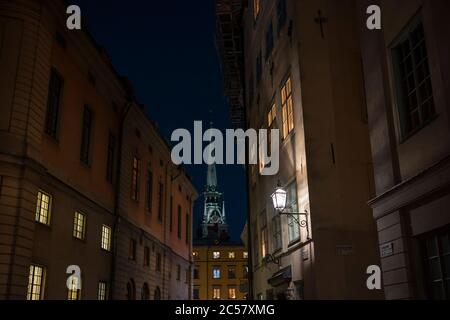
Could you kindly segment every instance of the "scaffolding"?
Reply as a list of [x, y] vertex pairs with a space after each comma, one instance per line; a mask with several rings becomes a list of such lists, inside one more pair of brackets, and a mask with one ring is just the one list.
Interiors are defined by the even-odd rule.
[[237, 127], [244, 127], [245, 116], [244, 103], [244, 84], [243, 71], [244, 65], [243, 46], [242, 16], [245, 0], [216, 0], [216, 41], [217, 49], [221, 63], [221, 69], [223, 77], [223, 83], [224, 91], [230, 110], [230, 115], [232, 123]]

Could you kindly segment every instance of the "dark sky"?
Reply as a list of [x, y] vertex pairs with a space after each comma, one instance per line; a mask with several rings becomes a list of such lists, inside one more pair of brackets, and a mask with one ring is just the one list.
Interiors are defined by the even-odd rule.
[[[226, 103], [222, 93], [222, 81], [219, 62], [215, 47], [215, 27], [214, 0], [188, 1], [184, 0], [156, 1], [131, 0], [123, 1], [99, 0], [77, 0], [70, 3], [80, 5], [84, 23], [99, 45], [105, 47], [110, 56], [117, 71], [131, 80], [138, 100], [147, 106], [150, 117], [158, 123], [161, 133], [170, 139], [171, 132], [178, 128], [185, 128], [192, 132], [194, 120], [203, 120], [205, 127], [211, 118], [209, 110], [213, 110], [214, 127], [221, 129], [232, 128]], [[238, 239], [246, 219], [245, 190], [245, 177], [243, 167], [226, 165], [217, 167], [219, 187], [225, 195], [227, 216], [231, 235], [234, 239]], [[187, 170], [200, 194], [203, 190], [206, 178], [206, 167], [202, 165], [187, 166]], [[194, 234], [196, 231], [198, 216], [202, 214], [202, 198], [199, 198], [195, 207]]]

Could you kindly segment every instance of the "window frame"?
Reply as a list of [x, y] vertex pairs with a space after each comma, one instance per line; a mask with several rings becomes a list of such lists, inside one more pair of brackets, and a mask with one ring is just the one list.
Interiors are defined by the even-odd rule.
[[[86, 240], [87, 218], [87, 214], [84, 213], [80, 211], [75, 211], [74, 215], [73, 226], [73, 230], [72, 234], [74, 238], [81, 241], [85, 241]], [[82, 230], [79, 229], [78, 226], [81, 221], [82, 225]], [[80, 220], [79, 217], [83, 217]]]
[[[430, 54], [423, 17], [419, 14], [410, 21], [399, 33], [396, 39], [389, 47], [390, 51], [391, 59], [394, 99], [396, 107], [396, 111], [398, 127], [398, 139], [400, 144], [403, 143], [434, 121], [439, 115], [436, 106], [436, 99], [434, 92], [433, 78], [430, 61]], [[404, 90], [407, 90], [402, 83], [400, 64], [401, 66], [400, 57], [401, 46], [408, 42], [411, 58], [411, 64], [412, 72], [409, 74], [413, 76], [414, 86], [415, 98], [418, 105], [416, 109], [419, 117], [419, 124], [409, 130], [407, 127], [407, 119], [410, 115], [409, 106], [404, 102], [412, 93], [404, 93]], [[413, 32], [421, 26], [423, 33], [423, 44], [426, 51], [426, 58], [423, 58], [419, 66], [416, 64], [416, 60], [414, 56], [414, 52], [417, 47], [417, 42], [415, 47], [411, 50], [411, 40]], [[420, 94], [421, 85], [423, 85], [429, 81], [431, 95], [426, 99], [422, 101]], [[423, 101], [432, 103], [432, 115], [427, 119], [423, 120]], [[419, 85], [417, 73], [419, 68], [422, 64], [426, 64], [428, 75]]]
[[[282, 130], [282, 139], [283, 141], [287, 140], [290, 135], [294, 132], [295, 126], [294, 107], [293, 92], [292, 77], [289, 73], [283, 80], [280, 88], [281, 110], [281, 116], [282, 124], [281, 122]], [[289, 82], [289, 90], [287, 89]]]
[[[65, 82], [63, 77], [59, 71], [53, 66], [50, 71], [50, 75], [49, 79], [47, 101], [47, 105], [45, 118], [44, 133], [49, 137], [57, 141], [58, 141], [59, 131], [60, 127], [61, 109], [62, 109], [64, 92]], [[56, 110], [53, 111], [57, 114], [52, 114], [53, 120], [50, 120], [50, 95], [51, 93], [53, 76], [57, 78], [60, 82], [58, 97], [56, 97], [57, 101]], [[54, 122], [51, 125], [50, 122]], [[52, 128], [48, 127], [52, 126]]]
[[94, 112], [92, 107], [88, 104], [84, 104], [82, 118], [81, 132], [80, 147], [80, 162], [84, 165], [90, 167], [92, 163], [92, 148], [93, 142]]
[[[109, 226], [105, 224], [102, 224], [101, 244], [101, 249], [107, 252], [111, 252], [112, 236], [112, 228]], [[107, 245], [105, 249], [104, 243], [105, 245], [105, 241], [107, 241]], [[105, 231], [108, 230], [108, 233], [106, 233], [107, 236], [105, 237]]]
[[[29, 268], [28, 277], [27, 296], [27, 300], [35, 301], [44, 300], [45, 296], [44, 297], [45, 292], [46, 276], [46, 267], [42, 265], [32, 263]], [[41, 273], [39, 277], [39, 283], [37, 286], [35, 282], [36, 276], [35, 272], [36, 268], [40, 269]], [[33, 292], [35, 287], [39, 287], [39, 289], [38, 298], [36, 299], [35, 300], [33, 296], [37, 294]], [[31, 283], [30, 279], [32, 279]], [[33, 268], [33, 273], [32, 271]]]
[[131, 184], [131, 200], [136, 201], [134, 202], [139, 202], [140, 196], [140, 189], [141, 161], [139, 157], [135, 154], [134, 154], [132, 159], [132, 163]]
[[[39, 224], [47, 226], [51, 226], [51, 219], [52, 207], [53, 197], [48, 193], [40, 189], [38, 190], [36, 208], [35, 217], [35, 221]], [[48, 204], [46, 220], [46, 222], [42, 222], [41, 220], [42, 206], [42, 195], [43, 195], [49, 198]], [[39, 209], [39, 214], [38, 212]]]

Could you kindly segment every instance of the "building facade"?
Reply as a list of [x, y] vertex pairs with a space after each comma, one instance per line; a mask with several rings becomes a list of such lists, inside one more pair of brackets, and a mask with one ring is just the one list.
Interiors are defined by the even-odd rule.
[[228, 234], [228, 226], [225, 211], [225, 202], [219, 189], [215, 162], [207, 167], [207, 176], [205, 190], [203, 194], [204, 204], [204, 208], [198, 236], [194, 241], [193, 256], [194, 261], [193, 272], [193, 300], [243, 300], [246, 296], [246, 285], [248, 277], [248, 254], [243, 244], [239, 241], [232, 241]]
[[[166, 298], [182, 286], [175, 282], [164, 281], [154, 269], [154, 257], [161, 253], [161, 269], [167, 277], [169, 260], [187, 270], [190, 262], [190, 215], [195, 192], [182, 171], [176, 179], [168, 159], [168, 148], [157, 135], [146, 120], [136, 121], [136, 117], [145, 118], [142, 110], [135, 104], [130, 84], [115, 72], [107, 55], [85, 31], [69, 31], [66, 27], [66, 8], [63, 1], [26, 1], [0, 1], [0, 106], [1, 110], [0, 131], [0, 299], [99, 299]], [[121, 146], [136, 148], [146, 165], [155, 167], [154, 199], [158, 193], [157, 182], [172, 175], [173, 183], [164, 185], [164, 206], [159, 207], [155, 199], [151, 221], [145, 220], [141, 214], [144, 201], [128, 204], [134, 184], [130, 182], [133, 176], [132, 150]], [[134, 280], [140, 295], [127, 292], [124, 271], [133, 276], [128, 247], [130, 238], [135, 239], [135, 264], [142, 263], [142, 246], [151, 247], [149, 272]], [[182, 208], [183, 240], [176, 239], [169, 233], [169, 198], [173, 198]], [[128, 133], [140, 130], [146, 140], [139, 142]], [[146, 150], [154, 148], [158, 156], [153, 158], [143, 151], [144, 145]], [[179, 292], [179, 298], [189, 298], [189, 288]], [[149, 295], [143, 287], [143, 277], [147, 277]], [[146, 176], [143, 172], [138, 183], [145, 185]], [[144, 191], [132, 193], [145, 199]], [[182, 192], [176, 190], [175, 184], [183, 186]], [[68, 277], [74, 272], [79, 276], [71, 277], [68, 285]], [[161, 224], [155, 221], [162, 214]]]
[[[380, 249], [384, 288], [387, 299], [450, 299], [450, 263], [449, 259], [450, 249], [449, 239], [450, 235], [450, 133], [450, 80], [449, 76], [450, 28], [446, 14], [450, 9], [449, 1], [359, 1], [359, 13], [362, 57], [365, 78], [369, 125], [375, 178], [376, 196], [370, 202], [377, 225]], [[373, 32], [365, 28], [365, 8], [370, 4], [380, 5], [383, 15], [382, 30]]]
[[171, 160], [169, 148], [165, 141], [158, 133], [154, 125], [145, 115], [144, 107], [135, 104], [126, 112], [122, 140], [122, 149], [120, 177], [118, 219], [115, 232], [116, 238], [114, 280], [114, 292], [113, 299], [159, 299], [186, 300], [191, 299], [192, 291], [192, 220], [193, 203], [198, 196], [190, 180], [181, 167], [174, 165]]
[[246, 285], [248, 273], [248, 254], [242, 243], [228, 241], [227, 243], [199, 241], [195, 243], [193, 251], [194, 264], [193, 271], [193, 300], [242, 300], [246, 299]]
[[[374, 193], [369, 140], [357, 24], [355, 19], [356, 1], [296, 1], [292, 0], [266, 1], [237, 1], [217, 0], [218, 29], [218, 45], [224, 67], [225, 89], [236, 124], [246, 128], [280, 130], [280, 170], [276, 176], [264, 176], [260, 174], [265, 165], [259, 161], [258, 165], [248, 165], [249, 203], [250, 207], [248, 241], [252, 262], [252, 277], [253, 297], [260, 299], [377, 299], [383, 297], [382, 291], [367, 289], [367, 267], [379, 264], [376, 229], [368, 203]], [[287, 193], [288, 212], [301, 213], [301, 215], [279, 215], [273, 207], [271, 196], [279, 182]]]

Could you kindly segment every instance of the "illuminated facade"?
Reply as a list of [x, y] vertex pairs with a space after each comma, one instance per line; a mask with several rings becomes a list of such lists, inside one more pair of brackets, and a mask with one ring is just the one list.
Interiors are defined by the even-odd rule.
[[194, 242], [193, 255], [194, 262], [193, 269], [193, 300], [243, 300], [246, 296], [246, 289], [248, 270], [248, 265], [247, 252], [242, 243], [236, 243], [230, 242], [213, 244], [213, 242], [210, 243], [199, 241]]
[[[248, 166], [249, 214], [248, 244], [252, 267], [251, 281], [254, 299], [378, 299], [383, 297], [382, 291], [370, 290], [366, 287], [366, 268], [371, 265], [379, 265], [376, 227], [367, 203], [374, 195], [368, 127], [356, 19], [356, 1], [318, 1], [308, 0], [247, 1], [217, 0], [218, 46], [224, 69], [225, 93], [228, 97], [232, 116], [236, 124], [246, 128], [280, 130], [280, 172], [274, 176], [261, 176], [262, 164]], [[288, 211], [304, 213], [296, 219], [291, 216], [281, 216], [275, 211], [270, 197], [279, 181], [287, 193]]]
[[[114, 70], [108, 56], [85, 31], [67, 31], [64, 1], [12, 1], [0, 1], [0, 197], [0, 299], [169, 299], [188, 299], [190, 295], [190, 276], [182, 283], [171, 276], [178, 267], [188, 275], [191, 261], [191, 215], [196, 193], [186, 174], [171, 164], [169, 149], [139, 105], [135, 102], [130, 84]], [[78, 267], [82, 277], [66, 286], [68, 266]]]

